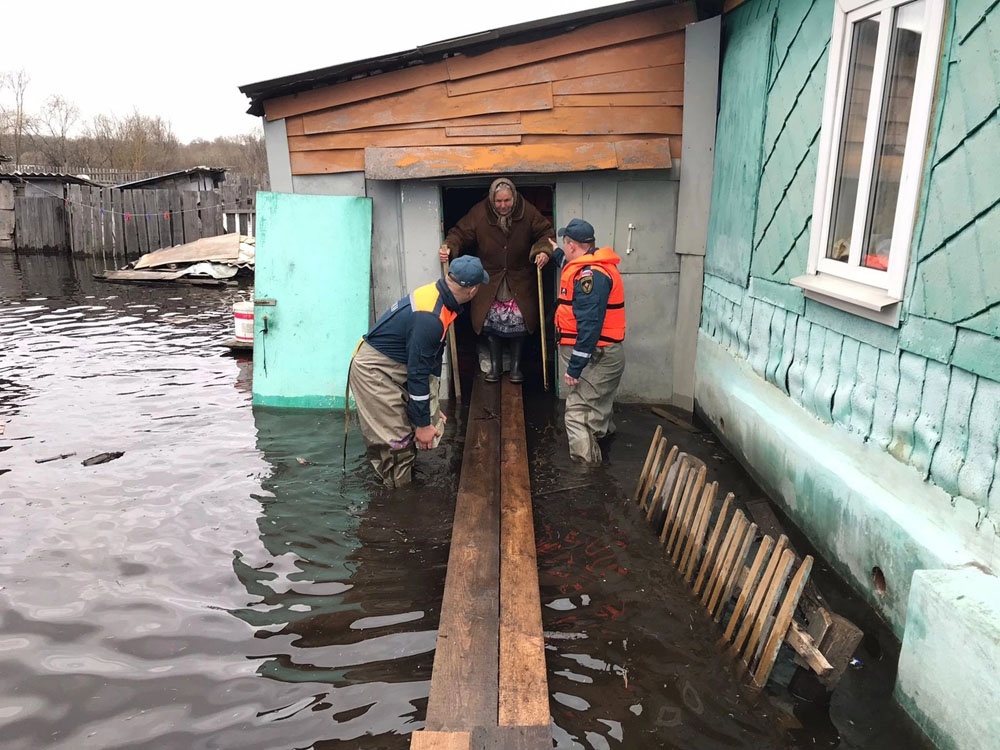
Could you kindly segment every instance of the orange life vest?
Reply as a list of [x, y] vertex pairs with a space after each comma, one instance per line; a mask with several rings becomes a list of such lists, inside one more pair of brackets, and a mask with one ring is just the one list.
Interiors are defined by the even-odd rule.
[[444, 340], [448, 328], [458, 315], [446, 306], [434, 282], [415, 289], [410, 296], [410, 304], [412, 312], [423, 311], [434, 313], [442, 321], [443, 328], [441, 340]]
[[624, 341], [626, 330], [626, 319], [624, 307], [624, 290], [621, 276], [617, 267], [621, 260], [611, 247], [605, 247], [568, 262], [562, 268], [555, 320], [559, 345], [575, 345], [578, 334], [577, 323], [573, 313], [573, 299], [575, 283], [581, 272], [587, 267], [610, 278], [612, 285], [597, 346], [606, 346]]

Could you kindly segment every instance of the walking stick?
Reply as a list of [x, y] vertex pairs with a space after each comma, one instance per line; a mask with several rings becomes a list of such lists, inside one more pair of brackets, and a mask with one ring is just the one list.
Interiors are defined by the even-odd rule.
[[[454, 386], [454, 392], [457, 405], [462, 403], [462, 396], [457, 355], [457, 346], [453, 324], [448, 330], [449, 350], [450, 357], [452, 378]], [[447, 276], [450, 266], [449, 261], [445, 260], [442, 265], [444, 275]]]
[[544, 390], [548, 391], [549, 387], [547, 361], [547, 352], [545, 322], [543, 286], [542, 277], [542, 269], [536, 265], [538, 294], [540, 322], [540, 328], [542, 355], [543, 373], [543, 380]]

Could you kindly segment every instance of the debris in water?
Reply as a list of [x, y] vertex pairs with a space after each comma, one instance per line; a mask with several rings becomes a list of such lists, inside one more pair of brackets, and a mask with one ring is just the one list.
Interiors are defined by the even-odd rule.
[[296, 460], [299, 465], [305, 466], [310, 464], [310, 462], [306, 459], [301, 457], [297, 457]]
[[41, 459], [37, 459], [34, 461], [38, 464], [40, 464], [63, 459], [76, 455], [76, 451], [71, 452], [50, 457]]
[[856, 669], [860, 669], [863, 668], [863, 664], [860, 659], [855, 658], [851, 658], [848, 665]]
[[89, 466], [106, 463], [119, 458], [125, 454], [121, 451], [109, 452], [101, 453], [86, 459], [80, 463], [85, 466]]

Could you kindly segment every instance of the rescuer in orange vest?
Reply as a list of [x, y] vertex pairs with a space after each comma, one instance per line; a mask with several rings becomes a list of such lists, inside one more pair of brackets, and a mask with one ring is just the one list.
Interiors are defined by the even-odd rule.
[[557, 235], [565, 240], [562, 250], [550, 239], [556, 262], [562, 266], [555, 319], [560, 358], [566, 387], [565, 422], [571, 458], [591, 464], [599, 464], [603, 458], [597, 441], [616, 431], [612, 420], [613, 404], [625, 366], [624, 342], [626, 329], [624, 290], [618, 267], [621, 259], [610, 247], [596, 248], [594, 227], [588, 222], [574, 217]]
[[473, 256], [461, 256], [452, 262], [447, 276], [417, 289], [396, 303], [380, 318], [363, 338], [352, 360], [349, 373], [349, 387], [354, 396], [362, 432], [368, 446], [371, 463], [385, 484], [398, 487], [410, 484], [416, 449], [428, 450], [437, 446], [443, 433], [445, 417], [438, 408], [438, 389], [446, 331], [463, 307], [489, 279], [479, 259]]

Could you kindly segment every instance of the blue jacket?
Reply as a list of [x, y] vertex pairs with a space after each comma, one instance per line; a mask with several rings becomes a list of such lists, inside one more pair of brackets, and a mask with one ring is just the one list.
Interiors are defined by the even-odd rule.
[[447, 327], [462, 308], [443, 280], [439, 279], [433, 286], [438, 295], [421, 294], [428, 291], [431, 285], [422, 287], [397, 302], [383, 314], [364, 338], [368, 344], [389, 358], [407, 367], [408, 417], [414, 426], [421, 427], [431, 424], [429, 375], [440, 376], [445, 342], [444, 338]]

